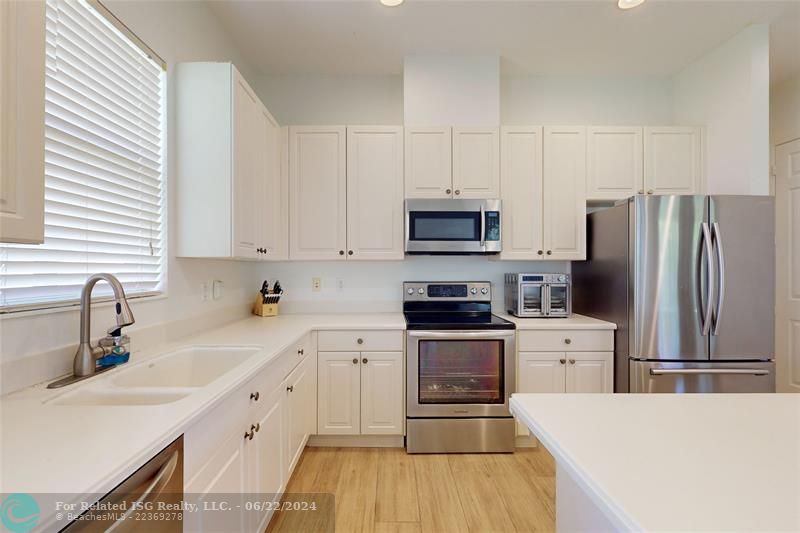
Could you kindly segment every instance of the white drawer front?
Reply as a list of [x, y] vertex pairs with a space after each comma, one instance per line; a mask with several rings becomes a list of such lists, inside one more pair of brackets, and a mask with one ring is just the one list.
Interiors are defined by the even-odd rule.
[[519, 352], [586, 351], [604, 352], [613, 351], [613, 331], [609, 330], [526, 330], [518, 332], [518, 348]]
[[388, 330], [360, 331], [318, 331], [318, 351], [402, 351], [404, 342], [404, 332], [400, 330]]

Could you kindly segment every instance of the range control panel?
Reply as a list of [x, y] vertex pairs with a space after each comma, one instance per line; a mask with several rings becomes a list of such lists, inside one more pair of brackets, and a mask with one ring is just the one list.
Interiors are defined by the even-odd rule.
[[404, 282], [403, 286], [404, 296], [404, 301], [487, 301], [491, 300], [491, 282]]

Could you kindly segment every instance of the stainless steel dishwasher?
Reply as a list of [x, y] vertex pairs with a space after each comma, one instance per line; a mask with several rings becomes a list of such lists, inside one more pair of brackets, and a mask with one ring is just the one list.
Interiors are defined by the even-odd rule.
[[61, 531], [71, 532], [103, 532], [107, 531], [122, 532], [145, 531], [152, 533], [183, 532], [183, 512], [181, 508], [183, 497], [183, 435], [173, 442], [102, 498], [76, 520]]

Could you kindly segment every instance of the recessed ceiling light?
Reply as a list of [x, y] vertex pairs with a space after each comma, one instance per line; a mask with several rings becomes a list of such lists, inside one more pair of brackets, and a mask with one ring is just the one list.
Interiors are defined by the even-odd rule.
[[380, 0], [381, 4], [388, 7], [394, 7], [398, 6], [403, 3], [404, 0]]
[[642, 4], [645, 0], [618, 0], [618, 7], [621, 9], [630, 9], [638, 6]]

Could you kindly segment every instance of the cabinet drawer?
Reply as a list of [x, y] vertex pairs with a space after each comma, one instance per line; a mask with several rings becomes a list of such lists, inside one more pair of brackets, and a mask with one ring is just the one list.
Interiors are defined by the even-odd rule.
[[404, 331], [398, 330], [355, 331], [319, 331], [318, 336], [318, 350], [323, 351], [403, 351]]
[[613, 331], [609, 330], [530, 330], [518, 332], [518, 348], [520, 352], [585, 351], [606, 352], [613, 351]]

